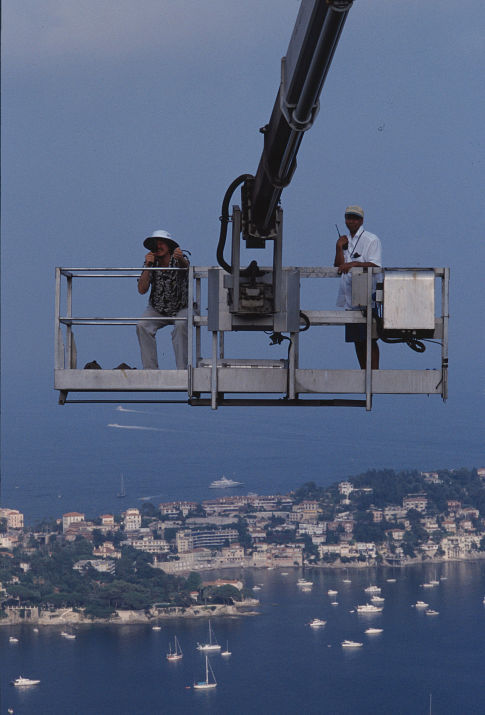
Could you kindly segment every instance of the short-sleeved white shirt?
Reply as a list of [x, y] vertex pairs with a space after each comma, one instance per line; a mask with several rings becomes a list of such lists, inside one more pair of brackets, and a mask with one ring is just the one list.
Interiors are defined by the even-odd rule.
[[[382, 266], [382, 251], [380, 239], [375, 235], [367, 231], [361, 226], [354, 237], [349, 237], [348, 247], [344, 251], [344, 258], [346, 263], [350, 262], [365, 263], [373, 263], [377, 266]], [[339, 290], [337, 300], [337, 306], [349, 309], [354, 309], [358, 306], [352, 306], [352, 277], [350, 272], [341, 276]]]

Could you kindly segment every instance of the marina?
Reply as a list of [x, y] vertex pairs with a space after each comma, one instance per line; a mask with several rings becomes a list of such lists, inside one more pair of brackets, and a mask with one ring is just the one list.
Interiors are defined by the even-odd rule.
[[[471, 688], [470, 673], [480, 668], [482, 649], [477, 625], [485, 616], [482, 600], [485, 562], [442, 564], [447, 577], [433, 591], [433, 608], [440, 616], [423, 617], [414, 607], [420, 592], [420, 584], [427, 581], [425, 567], [417, 566], [401, 571], [397, 584], [387, 584], [385, 569], [354, 569], [350, 586], [339, 592], [340, 608], [332, 608], [326, 592], [336, 589], [341, 577], [337, 570], [323, 569], [311, 571], [313, 590], [304, 594], [295, 586], [301, 575], [301, 569], [286, 569], [286, 578], [276, 569], [245, 570], [248, 587], [261, 583], [259, 617], [211, 618], [212, 644], [224, 644], [212, 653], [198, 650], [196, 645], [211, 642], [206, 618], [175, 618], [165, 620], [161, 634], [153, 631], [151, 625], [87, 625], [76, 628], [76, 640], [67, 643], [57, 627], [23, 625], [0, 628], [0, 649], [12, 635], [18, 638], [17, 648], [5, 648], [0, 684], [4, 689], [4, 707], [29, 715], [47, 711], [51, 715], [65, 715], [75, 692], [79, 711], [124, 715], [156, 712], [162, 692], [164, 710], [181, 715], [188, 712], [251, 712], [258, 711], [319, 715], [323, 687], [328, 713], [345, 715], [349, 712], [371, 712], [375, 705], [375, 692], [382, 692], [378, 710], [391, 713], [396, 698], [403, 712], [418, 712], [432, 690], [435, 712], [479, 712], [485, 708], [485, 695]], [[378, 622], [356, 617], [355, 609], [371, 571], [386, 600]], [[290, 692], [282, 692], [279, 684], [287, 666], [282, 655], [292, 643], [292, 670], [294, 681]], [[402, 687], [402, 668], [415, 673], [415, 652], [420, 652], [420, 678], [416, 689]], [[20, 673], [42, 682], [38, 687], [3, 687], [17, 678]], [[470, 697], [466, 689], [456, 693], [455, 679], [470, 683]], [[167, 656], [180, 646], [184, 658], [171, 662]], [[102, 682], [112, 682], [110, 700], [104, 700]], [[383, 677], [388, 685], [389, 697], [379, 689]], [[451, 646], [443, 650], [441, 643], [445, 636]], [[396, 668], [396, 642], [401, 644]], [[21, 708], [18, 698], [22, 692], [25, 700]], [[311, 626], [314, 619], [326, 625]], [[251, 680], [251, 689], [241, 685]], [[363, 645], [342, 645], [344, 641]]]

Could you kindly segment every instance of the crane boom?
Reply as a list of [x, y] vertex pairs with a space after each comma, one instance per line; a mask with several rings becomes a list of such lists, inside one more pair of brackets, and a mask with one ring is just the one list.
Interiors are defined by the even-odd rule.
[[298, 15], [286, 55], [282, 60], [281, 81], [269, 123], [261, 130], [264, 135], [264, 145], [256, 175], [245, 179], [242, 191], [242, 202], [243, 214], [242, 229], [248, 247], [264, 247], [266, 238], [274, 237], [276, 210], [283, 188], [290, 183], [296, 167], [296, 157], [305, 131], [311, 127], [319, 109], [319, 97], [349, 11], [354, 0], [302, 0]]

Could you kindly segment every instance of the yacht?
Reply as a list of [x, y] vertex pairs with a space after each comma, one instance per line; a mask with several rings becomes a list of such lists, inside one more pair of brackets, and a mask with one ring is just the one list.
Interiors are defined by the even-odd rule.
[[9, 638], [9, 643], [18, 643], [19, 641], [19, 639], [17, 637], [11, 636]]
[[424, 588], [432, 588], [436, 585], [435, 584], [431, 582], [428, 582], [421, 584], [421, 587]]
[[217, 643], [212, 629], [210, 619], [209, 621], [208, 627], [209, 629], [209, 642], [204, 644], [197, 643], [197, 649], [204, 652], [219, 651], [221, 650], [221, 646]]
[[306, 578], [299, 578], [297, 581], [297, 586], [301, 588], [312, 588], [313, 586], [313, 582], [305, 579]]
[[71, 640], [76, 639], [76, 635], [72, 633], [64, 631], [62, 631], [60, 635], [65, 638]]
[[418, 600], [415, 605], [414, 607], [423, 609], [428, 608], [429, 604], [425, 603], [424, 601]]
[[161, 630], [161, 626], [159, 625], [154, 625], [153, 627], [152, 625], [152, 630], [156, 631], [160, 631]]
[[383, 607], [372, 604], [366, 603], [368, 604], [361, 605], [357, 605], [356, 609], [358, 613], [380, 613], [383, 609]]
[[376, 604], [380, 604], [385, 602], [385, 598], [380, 596], [375, 595], [373, 596], [372, 596], [370, 600], [374, 603]]
[[379, 594], [381, 592], [381, 588], [375, 585], [369, 585], [368, 587], [363, 590], [367, 593]]
[[327, 593], [329, 596], [333, 596], [338, 594], [338, 592], [337, 590], [329, 589], [327, 592]]
[[221, 652], [221, 656], [226, 657], [228, 657], [232, 655], [232, 654], [228, 649], [228, 641], [226, 641], [226, 650], [222, 651]]
[[386, 582], [391, 583], [396, 583], [397, 579], [395, 578], [388, 578], [387, 577]]
[[223, 476], [219, 479], [215, 480], [210, 483], [210, 488], [231, 488], [244, 485], [243, 483], [232, 479], [229, 479]]
[[350, 648], [361, 647], [363, 646], [363, 643], [349, 640], [344, 640], [341, 644], [343, 648], [344, 647]]
[[426, 608], [425, 614], [428, 616], [434, 616], [439, 615], [439, 612], [436, 610], [428, 608], [427, 610]]
[[205, 680], [197, 682], [193, 684], [194, 689], [205, 689], [216, 688], [217, 684], [214, 673], [208, 659], [208, 657], [206, 654], [206, 675]]
[[24, 676], [20, 676], [13, 681], [12, 680], [12, 685], [19, 687], [31, 686], [36, 685], [40, 683], [40, 680], [36, 680], [23, 677]]
[[326, 625], [326, 621], [318, 618], [314, 618], [308, 625], [312, 628], [320, 628]]
[[169, 645], [169, 651], [166, 655], [166, 659], [171, 662], [177, 661], [183, 659], [183, 653], [178, 640], [177, 636], [174, 636], [174, 646], [172, 651], [172, 644]]
[[371, 635], [379, 634], [383, 632], [383, 629], [381, 628], [375, 628], [369, 627], [371, 628], [367, 628], [365, 631], [366, 634]]

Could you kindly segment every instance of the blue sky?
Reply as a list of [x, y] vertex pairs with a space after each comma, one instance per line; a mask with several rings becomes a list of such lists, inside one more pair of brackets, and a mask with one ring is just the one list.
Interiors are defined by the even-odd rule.
[[[3, 143], [2, 270], [3, 502], [55, 479], [61, 488], [67, 472], [119, 475], [121, 457], [133, 460], [132, 469], [156, 474], [161, 461], [182, 484], [185, 474], [253, 471], [255, 490], [265, 491], [310, 477], [327, 481], [374, 466], [405, 467], [478, 466], [483, 450], [483, 244], [481, 234], [483, 207], [483, 35], [485, 12], [482, 2], [470, 0], [458, 11], [455, 2], [354, 2], [323, 92], [318, 120], [303, 140], [294, 181], [282, 195], [285, 214], [284, 260], [287, 265], [330, 265], [333, 260], [336, 222], [343, 224], [343, 208], [351, 202], [365, 206], [367, 228], [381, 236], [385, 266], [451, 266], [450, 399], [444, 406], [438, 398], [376, 398], [372, 414], [350, 409], [244, 409], [214, 413], [182, 407], [151, 407], [147, 414], [116, 413], [113, 406], [58, 407], [52, 390], [54, 266], [136, 266], [143, 258], [142, 240], [153, 228], [166, 228], [190, 252], [195, 265], [215, 265], [221, 199], [228, 184], [242, 172], [255, 172], [263, 143], [258, 129], [268, 121], [278, 87], [280, 57], [285, 54], [299, 5], [296, 0], [234, 1], [166, 0], [150, 1], [4, 0], [2, 21]], [[135, 331], [103, 336], [95, 330], [79, 341], [80, 362], [96, 358], [108, 368], [124, 360], [140, 367]], [[316, 330], [306, 337], [304, 359], [308, 365], [354, 367], [355, 357], [340, 332]], [[383, 346], [382, 367], [435, 366], [436, 347], [419, 358], [403, 347]], [[131, 316], [142, 312], [145, 301], [129, 283], [109, 297], [102, 294], [91, 299], [114, 303]], [[155, 431], [108, 428], [109, 423], [172, 429], [160, 447], [153, 449]], [[260, 336], [235, 343], [235, 350], [275, 355]], [[159, 341], [161, 358], [171, 365], [171, 350], [166, 333]], [[332, 285], [328, 307], [333, 308], [334, 289]]]

